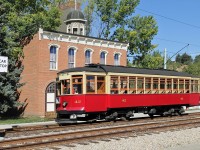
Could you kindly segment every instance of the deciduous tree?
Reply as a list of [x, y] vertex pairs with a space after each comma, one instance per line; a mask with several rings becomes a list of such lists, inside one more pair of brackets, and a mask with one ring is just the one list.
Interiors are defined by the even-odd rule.
[[[88, 4], [85, 8], [86, 10], [90, 8], [92, 8], [93, 11], [94, 12], [90, 15], [97, 18], [92, 18], [93, 22], [95, 31], [93, 29], [93, 35], [102, 38], [104, 38], [112, 40], [117, 40], [123, 42], [127, 42], [130, 44], [128, 49], [130, 54], [138, 55], [137, 56], [137, 58], [141, 60], [145, 58], [143, 57], [157, 46], [153, 44], [152, 45], [152, 40], [155, 35], [157, 34], [158, 28], [155, 19], [151, 16], [146, 16], [142, 17], [138, 15], [134, 15], [135, 9], [139, 3], [141, 1], [139, 0], [88, 0], [87, 3]], [[91, 3], [93, 7], [89, 4]], [[93, 3], [90, 2], [92, 1]]]

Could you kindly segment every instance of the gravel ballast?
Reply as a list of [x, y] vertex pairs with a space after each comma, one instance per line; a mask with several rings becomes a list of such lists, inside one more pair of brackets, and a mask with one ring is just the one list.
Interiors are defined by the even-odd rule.
[[188, 150], [186, 149], [195, 150], [199, 150], [200, 148], [200, 127], [198, 128], [187, 129], [183, 130], [170, 132], [170, 131], [164, 133], [152, 134], [148, 134], [141, 136], [124, 138], [117, 139], [119, 140], [110, 139], [110, 141], [96, 141], [93, 143], [89, 142], [85, 144], [89, 144], [88, 145], [84, 145], [84, 143], [71, 145], [76, 147], [73, 147], [59, 146], [63, 150], [117, 150], [147, 150]]

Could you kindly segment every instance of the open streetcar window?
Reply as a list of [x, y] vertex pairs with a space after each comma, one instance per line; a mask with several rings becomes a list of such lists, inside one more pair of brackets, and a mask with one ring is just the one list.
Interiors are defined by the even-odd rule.
[[145, 93], [149, 93], [148, 94], [152, 92], [151, 89], [151, 78], [145, 78]]
[[172, 93], [172, 79], [166, 79], [166, 85], [167, 93]]
[[97, 94], [100, 94], [105, 93], [105, 77], [103, 76], [97, 76]]
[[190, 93], [190, 80], [185, 80], [185, 93]]
[[136, 93], [136, 77], [131, 77], [130, 75], [129, 80], [129, 93]]
[[173, 82], [173, 91], [174, 93], [178, 93], [178, 79], [174, 79]]
[[179, 79], [179, 93], [184, 93], [184, 79]]
[[127, 94], [128, 93], [127, 88], [127, 77], [125, 77], [121, 76], [120, 79], [120, 92], [118, 93], [123, 94]]
[[110, 93], [113, 94], [118, 94], [118, 76], [111, 76], [110, 85], [110, 91], [111, 89]]
[[198, 80], [191, 80], [191, 92], [193, 93], [197, 93], [198, 91]]
[[61, 94], [70, 94], [70, 80], [68, 79], [66, 80], [61, 80], [61, 91], [62, 89]]
[[56, 95], [59, 96], [61, 95], [61, 82], [57, 82], [56, 85]]
[[82, 89], [83, 83], [82, 79], [83, 81], [83, 76], [81, 75], [75, 75], [77, 76], [72, 76], [72, 88], [73, 86], [72, 94], [82, 94], [83, 92], [83, 87]]
[[137, 84], [137, 88], [138, 94], [143, 94], [144, 92], [144, 77], [138, 77]]
[[91, 76], [89, 75], [85, 78], [87, 79], [86, 88], [86, 92], [89, 93], [95, 93], [95, 76]]

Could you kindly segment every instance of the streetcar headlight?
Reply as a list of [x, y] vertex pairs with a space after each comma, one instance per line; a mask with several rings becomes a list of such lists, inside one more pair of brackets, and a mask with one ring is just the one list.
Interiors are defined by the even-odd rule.
[[66, 107], [68, 103], [65, 101], [63, 103], [63, 107]]
[[76, 114], [72, 114], [71, 116], [70, 114], [70, 119], [77, 119], [77, 118]]

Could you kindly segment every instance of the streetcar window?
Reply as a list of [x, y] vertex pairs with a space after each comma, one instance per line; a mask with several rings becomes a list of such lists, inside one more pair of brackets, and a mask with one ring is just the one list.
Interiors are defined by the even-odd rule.
[[145, 93], [151, 93], [152, 92], [151, 89], [151, 78], [145, 78]]
[[190, 80], [185, 80], [185, 93], [190, 93]]
[[178, 91], [178, 79], [174, 79], [173, 82], [173, 87], [174, 93], [177, 93]]
[[66, 80], [61, 80], [61, 85], [62, 83], [61, 87], [62, 89], [61, 94], [70, 94], [70, 80], [68, 79]]
[[137, 83], [137, 89], [139, 94], [143, 94], [144, 92], [144, 78], [138, 78]]
[[83, 83], [82, 85], [83, 81], [82, 83], [83, 77], [82, 75], [75, 75], [77, 76], [72, 76], [72, 85], [73, 89], [72, 90], [72, 94], [82, 94], [83, 90], [82, 92], [83, 87], [82, 89]]
[[127, 94], [127, 77], [120, 77], [120, 94]]
[[103, 76], [97, 76], [97, 94], [105, 93], [105, 77]]
[[57, 88], [56, 93], [57, 96], [61, 95], [61, 82], [57, 82], [56, 85], [56, 90]]
[[184, 81], [185, 80], [181, 79], [179, 81], [179, 93], [184, 93]]
[[129, 90], [130, 92], [128, 93], [136, 93], [136, 77], [129, 77]]
[[95, 76], [87, 76], [86, 92], [88, 93], [95, 93]]
[[160, 81], [160, 89], [165, 89], [165, 79], [161, 78]]
[[198, 80], [191, 80], [191, 89], [192, 93], [194, 93], [198, 92]]
[[166, 83], [167, 81], [167, 89], [170, 89], [168, 90], [172, 89], [172, 79], [167, 79]]
[[111, 89], [110, 93], [113, 94], [118, 94], [118, 76], [111, 76], [110, 85], [110, 91]]

